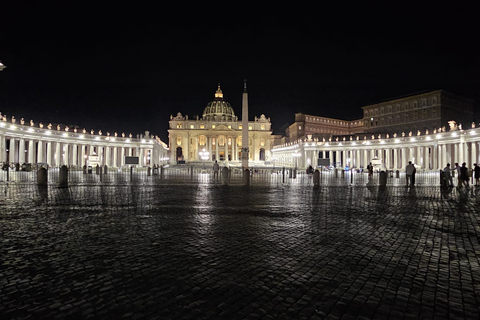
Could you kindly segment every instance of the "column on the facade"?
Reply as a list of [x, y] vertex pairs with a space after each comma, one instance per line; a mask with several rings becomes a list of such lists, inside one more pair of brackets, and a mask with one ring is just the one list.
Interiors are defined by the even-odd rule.
[[33, 140], [29, 140], [28, 143], [28, 157], [27, 162], [30, 163], [34, 163], [35, 161], [35, 153], [34, 148], [35, 142]]
[[80, 161], [82, 168], [85, 164], [86, 166], [86, 145], [83, 145], [82, 143], [81, 148]]
[[42, 163], [46, 162], [44, 156], [45, 155], [44, 151], [46, 146], [42, 140], [39, 140], [37, 146], [37, 155], [36, 162], [38, 163]]
[[55, 157], [54, 164], [55, 166], [59, 166], [63, 163], [61, 161], [62, 151], [62, 147], [63, 147], [61, 142], [57, 141], [55, 144]]
[[9, 153], [9, 159], [8, 161], [13, 163], [17, 161], [15, 161], [16, 149], [16, 143], [14, 138], [10, 138]]
[[53, 143], [49, 141], [46, 144], [45, 155], [46, 153], [46, 161], [49, 166], [53, 166]]
[[209, 156], [210, 158], [207, 160], [211, 160], [213, 158], [212, 151], [212, 137], [208, 136], [206, 137], [207, 141]]
[[456, 162], [458, 162], [460, 165], [461, 163], [461, 159], [459, 156], [460, 154], [459, 149], [461, 149], [457, 143], [455, 143], [451, 145], [451, 160], [452, 164]]
[[367, 149], [363, 149], [362, 151], [363, 157], [363, 168], [366, 169], [367, 165], [369, 165], [368, 151]]
[[107, 167], [113, 166], [111, 164], [111, 146], [107, 144], [105, 147], [105, 153], [104, 151], [105, 156], [105, 160], [104, 162]]
[[[443, 168], [447, 165], [446, 164], [451, 162], [449, 159], [447, 148], [447, 146], [446, 144], [442, 144], [441, 147], [441, 160], [440, 167]], [[452, 168], [453, 167], [453, 163], [451, 163]]]
[[398, 148], [394, 148], [393, 150], [393, 154], [392, 169], [397, 170], [399, 168], [398, 165]]
[[425, 165], [424, 166], [425, 170], [430, 170], [430, 147], [428, 146], [424, 146], [424, 161]]
[[471, 142], [471, 163], [473, 167], [473, 164], [478, 164], [477, 159], [478, 159], [477, 154], [478, 150], [477, 147], [477, 143], [475, 142]]
[[[122, 166], [118, 164], [121, 163], [123, 164], [123, 160], [121, 158], [119, 162], [118, 156], [119, 152], [118, 147], [113, 147], [111, 151], [111, 155], [112, 161], [111, 165], [114, 167], [117, 167]], [[123, 147], [122, 150], [123, 152]]]
[[64, 152], [62, 159], [63, 157], [63, 163], [61, 164], [68, 165], [66, 166], [71, 165], [71, 155], [70, 148], [71, 148], [70, 144], [67, 143], [63, 145], [63, 154]]
[[228, 146], [229, 148], [228, 141], [229, 137], [227, 136], [225, 136], [224, 147], [225, 145], [225, 161], [229, 162], [228, 161]]
[[145, 165], [144, 158], [145, 154], [144, 156], [144, 150], [143, 148], [139, 148], [139, 166], [142, 167]]
[[115, 154], [119, 154], [118, 153], [119, 150], [120, 154], [119, 156], [120, 158], [121, 159], [117, 160], [116, 166], [121, 166], [125, 165], [125, 151], [126, 151], [124, 147], [123, 146], [119, 148], [121, 149], [116, 148], [114, 148], [118, 150], [117, 151]]
[[78, 166], [78, 145], [75, 143], [71, 145], [71, 151], [72, 149], [71, 156], [71, 164], [74, 166]]
[[438, 152], [439, 146], [436, 146], [436, 144], [431, 146], [431, 169], [433, 170], [437, 170], [438, 168]]
[[219, 143], [218, 136], [215, 136], [215, 160], [217, 160], [218, 162], [219, 158]]
[[400, 150], [401, 152], [401, 167], [399, 168], [404, 169], [405, 169], [407, 161], [407, 153], [408, 149], [409, 148], [405, 147]]
[[25, 142], [24, 138], [20, 138], [19, 141], [18, 162], [21, 164], [25, 163]]
[[336, 152], [335, 150], [335, 157], [336, 163], [333, 165], [336, 167], [341, 167], [341, 153], [338, 149]]
[[7, 161], [6, 154], [6, 139], [4, 135], [0, 135], [0, 162], [5, 162]]

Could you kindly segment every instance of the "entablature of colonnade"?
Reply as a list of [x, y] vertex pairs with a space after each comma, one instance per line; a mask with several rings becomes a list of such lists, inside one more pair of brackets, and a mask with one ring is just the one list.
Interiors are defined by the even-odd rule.
[[86, 129], [80, 130], [76, 128], [72, 129], [67, 126], [62, 127], [58, 124], [55, 128], [50, 124], [46, 126], [40, 123], [37, 127], [31, 120], [29, 125], [25, 124], [22, 119], [19, 124], [13, 116], [11, 122], [7, 122], [6, 116], [0, 117], [0, 136], [29, 140], [33, 140], [49, 142], [59, 142], [72, 144], [105, 145], [115, 147], [128, 146], [144, 148], [152, 148], [155, 144], [167, 150], [167, 145], [157, 136], [150, 135], [147, 130], [144, 135], [140, 135], [135, 139], [131, 133], [127, 137], [123, 132], [120, 136], [115, 132], [112, 136], [108, 131], [105, 136], [100, 129], [96, 134], [92, 129], [89, 133]]

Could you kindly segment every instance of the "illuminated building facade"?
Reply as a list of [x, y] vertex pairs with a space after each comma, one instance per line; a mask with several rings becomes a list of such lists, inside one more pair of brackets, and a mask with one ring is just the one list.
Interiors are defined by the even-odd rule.
[[[242, 133], [242, 121], [238, 119], [231, 105], [224, 100], [222, 89], [218, 86], [213, 101], [209, 102], [205, 108], [201, 117], [192, 119], [179, 113], [175, 116], [170, 116], [169, 127], [169, 136], [170, 160], [171, 164], [180, 163], [210, 162], [215, 161], [234, 166], [241, 165]], [[253, 165], [264, 164], [270, 160], [271, 140], [272, 131], [270, 119], [263, 114], [259, 117], [255, 117], [253, 121], [248, 121], [249, 160]]]
[[27, 123], [23, 119], [18, 120], [13, 116], [8, 119], [6, 115], [0, 115], [0, 163], [41, 164], [51, 166], [58, 166], [65, 165], [73, 167], [92, 166], [98, 165], [112, 167], [121, 167], [125, 165], [125, 156], [134, 156], [139, 158], [139, 167], [165, 164], [168, 157], [168, 146], [158, 138], [146, 131], [144, 135], [139, 135], [135, 138], [131, 135], [120, 134], [107, 132], [103, 134], [101, 130], [97, 132], [74, 128], [62, 125], [58, 125], [35, 123], [31, 120]]

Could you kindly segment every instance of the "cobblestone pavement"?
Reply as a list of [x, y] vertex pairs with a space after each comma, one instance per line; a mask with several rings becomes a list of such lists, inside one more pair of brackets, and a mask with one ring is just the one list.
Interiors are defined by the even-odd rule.
[[209, 185], [117, 186], [78, 186], [62, 189], [51, 187], [45, 190], [32, 185], [0, 185], [0, 319], [478, 319], [480, 312], [480, 243], [480, 188], [443, 193], [436, 187], [388, 187], [383, 190], [373, 187], [330, 187], [317, 190], [304, 186], [253, 187]]

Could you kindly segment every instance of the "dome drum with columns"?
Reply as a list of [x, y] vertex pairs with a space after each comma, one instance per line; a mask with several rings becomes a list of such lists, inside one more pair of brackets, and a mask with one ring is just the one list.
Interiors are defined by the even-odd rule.
[[[231, 105], [224, 100], [223, 93], [219, 85], [214, 96], [214, 100], [208, 103], [204, 110], [201, 118], [192, 119], [179, 113], [175, 116], [170, 116], [169, 131], [170, 163], [201, 163], [218, 161], [231, 166], [241, 165], [242, 131], [242, 123], [235, 114]], [[271, 120], [263, 115], [255, 117], [253, 121], [248, 121], [249, 143], [249, 160], [254, 165], [261, 165], [269, 161], [272, 142]]]

